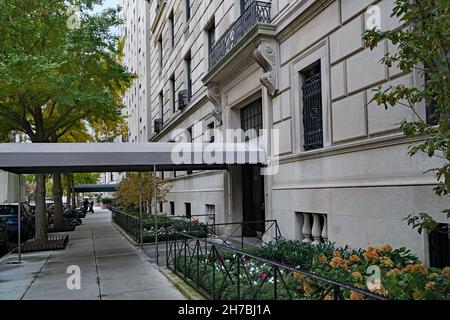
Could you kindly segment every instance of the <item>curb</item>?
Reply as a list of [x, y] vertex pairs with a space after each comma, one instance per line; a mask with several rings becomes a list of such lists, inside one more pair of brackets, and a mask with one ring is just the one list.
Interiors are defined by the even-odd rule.
[[179, 277], [176, 274], [166, 267], [162, 267], [155, 265], [154, 265], [158, 270], [160, 272], [170, 281], [175, 288], [179, 291], [189, 300], [207, 300], [206, 298], [192, 287]]

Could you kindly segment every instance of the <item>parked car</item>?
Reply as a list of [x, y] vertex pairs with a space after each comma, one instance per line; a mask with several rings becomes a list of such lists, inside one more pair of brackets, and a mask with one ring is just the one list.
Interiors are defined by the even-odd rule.
[[[48, 225], [52, 225], [54, 222], [54, 216], [53, 212], [54, 208], [54, 205], [50, 204], [50, 206], [46, 200], [46, 209], [47, 215]], [[35, 216], [36, 210], [36, 206], [35, 202], [30, 202], [29, 204], [28, 202], [29, 212], [32, 216]]]
[[6, 253], [9, 249], [9, 241], [8, 228], [6, 222], [4, 222], [4, 220], [0, 218], [0, 254]]
[[[0, 204], [0, 218], [6, 223], [8, 230], [8, 235], [10, 240], [17, 240], [18, 224], [18, 203], [9, 203], [5, 204]], [[34, 236], [35, 222], [34, 216], [30, 214], [28, 206], [27, 207], [24, 203], [20, 204], [21, 208], [21, 234], [22, 240], [28, 239]]]

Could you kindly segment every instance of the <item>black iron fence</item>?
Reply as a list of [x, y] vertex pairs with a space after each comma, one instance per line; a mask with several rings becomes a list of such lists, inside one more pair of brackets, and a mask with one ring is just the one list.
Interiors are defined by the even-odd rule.
[[253, 1], [242, 14], [230, 27], [219, 40], [217, 40], [210, 53], [209, 62], [209, 68], [212, 68], [222, 60], [257, 23], [270, 23], [271, 19], [270, 9], [271, 11], [271, 4], [269, 3], [257, 1]]
[[142, 231], [141, 231], [140, 219], [123, 211], [116, 208], [110, 207], [109, 209], [112, 213], [112, 220], [125, 232], [137, 242], [140, 242], [142, 232], [142, 238], [144, 243], [150, 243], [155, 242], [157, 233], [159, 241], [165, 241], [170, 238], [172, 233], [175, 231], [181, 231], [200, 238], [205, 237], [209, 229], [214, 230], [211, 226], [215, 224], [215, 214], [202, 214], [186, 216], [187, 215], [173, 216], [157, 216], [157, 229], [155, 233], [154, 217], [145, 214], [147, 218], [142, 220]]
[[363, 296], [368, 299], [381, 300], [388, 299], [368, 291], [325, 278], [304, 270], [295, 268], [262, 258], [228, 246], [219, 244], [205, 239], [200, 239], [183, 232], [175, 232], [173, 238], [166, 243], [166, 266], [209, 299], [228, 300], [261, 300], [273, 299], [277, 300], [314, 299], [321, 300], [325, 299], [344, 300], [352, 292]]
[[[211, 224], [207, 226], [208, 230], [206, 238], [218, 240], [220, 242], [214, 242], [220, 245], [226, 247], [238, 248], [242, 249], [255, 247], [267, 243], [267, 240], [276, 240], [282, 235], [278, 225], [277, 220], [262, 220], [260, 221], [248, 221], [225, 223], [221, 223]], [[246, 229], [252, 229], [262, 225], [264, 226], [264, 230], [255, 230], [254, 235], [250, 236], [246, 236], [245, 233]], [[267, 238], [264, 239], [265, 234]]]
[[140, 223], [139, 218], [128, 214], [115, 208], [110, 208], [112, 214], [112, 218], [113, 222], [119, 226], [130, 236], [137, 242], [140, 242], [141, 234]]

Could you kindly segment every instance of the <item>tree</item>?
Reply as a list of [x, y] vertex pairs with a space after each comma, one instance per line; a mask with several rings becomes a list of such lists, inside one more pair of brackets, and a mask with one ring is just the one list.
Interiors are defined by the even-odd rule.
[[[392, 86], [386, 89], [378, 88], [373, 100], [386, 108], [396, 106], [411, 108], [418, 117], [418, 121], [402, 121], [401, 126], [406, 137], [422, 137], [423, 141], [410, 145], [409, 154], [413, 156], [420, 152], [427, 154], [430, 158], [434, 157], [441, 159], [442, 165], [438, 168], [431, 170], [436, 173], [437, 184], [434, 190], [435, 194], [441, 197], [448, 197], [450, 190], [450, 63], [450, 2], [446, 0], [396, 0], [392, 14], [402, 20], [403, 27], [398, 30], [382, 32], [376, 29], [366, 31], [365, 38], [368, 46], [372, 49], [386, 39], [398, 47], [398, 53], [388, 53], [381, 62], [388, 66], [398, 65], [403, 72], [417, 71], [424, 81], [424, 87]], [[421, 213], [417, 215], [411, 214], [406, 218], [407, 222], [420, 232], [424, 229], [431, 230], [437, 228], [437, 222], [427, 213]], [[428, 110], [428, 118], [421, 117], [414, 109], [420, 103], [424, 103]], [[444, 209], [443, 213], [450, 217], [450, 209]]]
[[[137, 173], [127, 173], [118, 186], [118, 200], [121, 205], [129, 209], [134, 209], [139, 208], [139, 191], [141, 191], [142, 197], [142, 201], [147, 204], [147, 208], [151, 208], [154, 201], [154, 180], [152, 172], [142, 172], [141, 174]], [[170, 190], [172, 186], [168, 183], [157, 176], [157, 188], [156, 190], [157, 202], [166, 202], [166, 195]]]
[[[59, 1], [37, 0], [33, 1], [9, 0], [0, 2], [0, 130], [15, 130], [26, 134], [33, 143], [46, 142], [55, 142], [82, 121], [93, 123], [105, 121], [114, 121], [120, 117], [118, 110], [123, 108], [117, 89], [128, 87], [134, 78], [117, 60], [118, 53], [117, 38], [111, 33], [111, 27], [119, 26], [118, 9], [109, 9], [100, 14], [94, 15], [89, 12], [93, 5], [102, 3], [102, 0], [75, 0]], [[38, 175], [36, 189], [36, 241], [45, 242], [47, 238], [46, 230], [47, 222], [45, 211], [45, 175]], [[73, 15], [73, 11], [68, 10], [70, 5], [77, 5], [80, 10], [78, 16]], [[73, 28], [67, 23], [77, 16], [80, 23]]]

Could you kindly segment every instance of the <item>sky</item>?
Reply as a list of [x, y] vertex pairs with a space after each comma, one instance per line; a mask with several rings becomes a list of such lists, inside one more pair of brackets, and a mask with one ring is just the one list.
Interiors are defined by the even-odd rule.
[[112, 7], [116, 7], [118, 3], [118, 0], [104, 0], [103, 5], [101, 6], [97, 6], [94, 8], [94, 12], [98, 12], [101, 11], [106, 8]]

